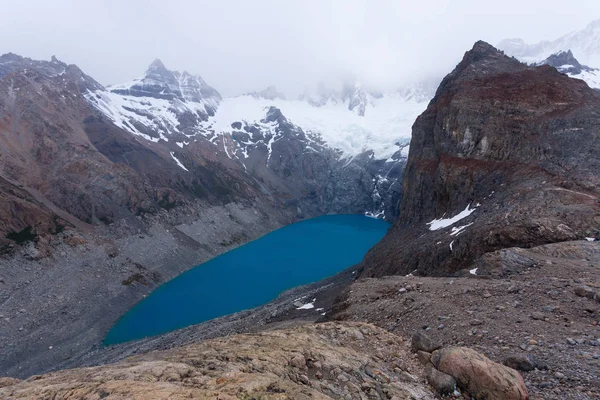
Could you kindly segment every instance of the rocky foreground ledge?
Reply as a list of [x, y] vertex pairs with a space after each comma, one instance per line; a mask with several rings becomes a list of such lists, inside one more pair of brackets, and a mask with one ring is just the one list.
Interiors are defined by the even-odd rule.
[[[330, 322], [302, 326], [291, 329], [270, 331], [219, 338], [183, 347], [132, 357], [115, 364], [97, 367], [72, 369], [33, 377], [23, 381], [10, 378], [0, 379], [0, 397], [8, 399], [50, 398], [55, 399], [182, 399], [186, 398], [217, 399], [434, 399], [437, 393], [426, 383], [431, 381], [439, 391], [457, 397], [473, 397], [477, 399], [528, 399], [527, 393], [521, 377], [517, 371], [493, 362], [469, 348], [430, 349], [431, 340], [419, 334], [410, 341], [369, 324], [348, 322], [338, 323]], [[435, 350], [431, 358], [436, 367], [420, 364], [422, 350]], [[410, 349], [420, 350], [418, 358]], [[446, 383], [445, 387], [439, 387], [439, 382]]]

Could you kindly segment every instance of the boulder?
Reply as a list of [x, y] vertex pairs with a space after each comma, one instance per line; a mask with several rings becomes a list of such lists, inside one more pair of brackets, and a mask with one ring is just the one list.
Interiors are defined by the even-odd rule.
[[594, 299], [595, 295], [596, 295], [596, 291], [590, 287], [585, 285], [581, 285], [581, 286], [576, 287], [574, 291], [577, 296], [581, 297], [585, 297], [589, 299]]
[[420, 332], [416, 332], [412, 337], [411, 346], [412, 351], [415, 352], [419, 351], [419, 350], [430, 353], [440, 348], [441, 348], [441, 344], [438, 342], [432, 339], [426, 335]]
[[418, 350], [417, 353], [417, 357], [420, 363], [425, 366], [430, 365], [431, 365], [431, 353], [420, 350]]
[[432, 364], [440, 371], [452, 376], [456, 379], [458, 387], [469, 393], [472, 397], [478, 400], [528, 400], [528, 393], [523, 378], [516, 370], [494, 362], [483, 355], [469, 348], [463, 347], [450, 347], [435, 351], [432, 355]]
[[428, 383], [441, 395], [445, 395], [452, 394], [456, 387], [456, 380], [451, 376], [445, 373], [439, 371], [429, 365], [426, 371], [426, 375]]
[[502, 363], [510, 368], [521, 371], [530, 371], [538, 367], [538, 363], [536, 359], [535, 359], [533, 355], [520, 353], [522, 354], [511, 354], [506, 357], [505, 358]]

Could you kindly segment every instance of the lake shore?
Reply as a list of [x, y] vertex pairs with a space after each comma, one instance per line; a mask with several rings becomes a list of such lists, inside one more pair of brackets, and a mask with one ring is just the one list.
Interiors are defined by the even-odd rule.
[[[160, 335], [106, 347], [97, 345], [89, 351], [55, 366], [52, 370], [101, 365], [117, 362], [132, 355], [146, 353], [150, 351], [163, 350], [186, 345], [203, 340], [241, 333], [247, 333], [279, 328], [283, 326], [290, 326], [315, 322], [326, 319], [322, 311], [315, 311], [321, 308], [329, 310], [343, 290], [354, 281], [356, 268], [352, 267], [331, 277], [315, 283], [293, 288], [284, 292], [274, 300], [262, 306], [217, 318], [209, 321]], [[314, 298], [314, 309], [298, 309], [296, 302], [311, 302]]]
[[[297, 222], [275, 230], [261, 237], [202, 263], [159, 287], [128, 311], [110, 330], [104, 340], [104, 344], [112, 345], [162, 334], [263, 305], [270, 302], [287, 290], [323, 280], [361, 262], [368, 250], [386, 234], [390, 224], [382, 220], [354, 214], [338, 214], [321, 216]], [[301, 306], [319, 311], [312, 302]]]
[[153, 215], [124, 219], [112, 225], [95, 227], [92, 232], [84, 234], [73, 231], [66, 231], [56, 235], [48, 245], [49, 255], [39, 254], [33, 244], [20, 247], [11, 255], [0, 257], [0, 376], [27, 377], [56, 369], [100, 347], [107, 332], [123, 314], [157, 287], [193, 267], [224, 252], [297, 220], [296, 215], [273, 209], [264, 204], [232, 203], [225, 206], [213, 206], [199, 203], [194, 206], [183, 207]]

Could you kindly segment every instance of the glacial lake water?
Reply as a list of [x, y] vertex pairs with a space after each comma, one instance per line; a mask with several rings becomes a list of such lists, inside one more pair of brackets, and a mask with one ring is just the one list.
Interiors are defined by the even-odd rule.
[[284, 227], [221, 255], [191, 269], [159, 287], [125, 314], [108, 333], [104, 341], [105, 345], [115, 344], [167, 332], [222, 316], [262, 305], [274, 299], [282, 292], [293, 287], [314, 282], [333, 275], [361, 261], [367, 251], [383, 237], [390, 226], [387, 222], [359, 215], [329, 215], [303, 221]]

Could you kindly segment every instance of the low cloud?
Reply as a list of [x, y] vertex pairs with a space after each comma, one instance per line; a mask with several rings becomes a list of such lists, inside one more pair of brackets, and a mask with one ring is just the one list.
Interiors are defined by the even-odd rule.
[[600, 6], [596, 0], [580, 0], [576, 7], [566, 9], [562, 0], [528, 1], [507, 0], [493, 4], [472, 0], [455, 1], [439, 0], [415, 2], [387, 0], [291, 0], [151, 1], [145, 0], [86, 2], [72, 0], [4, 2], [0, 18], [0, 52], [13, 52], [34, 58], [48, 59], [54, 54], [64, 61], [75, 64], [104, 84], [119, 83], [138, 77], [155, 57], [161, 58], [168, 68], [198, 73], [225, 95], [234, 95], [274, 84], [287, 93], [296, 94], [317, 81], [353, 76], [366, 84], [383, 88], [443, 75], [450, 71], [477, 39], [482, 39], [494, 44], [507, 37], [520, 37], [530, 42], [554, 38], [583, 27], [593, 19], [600, 18]]

